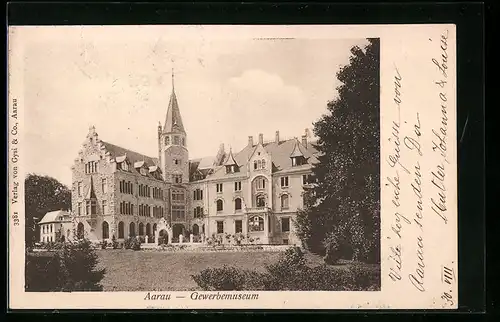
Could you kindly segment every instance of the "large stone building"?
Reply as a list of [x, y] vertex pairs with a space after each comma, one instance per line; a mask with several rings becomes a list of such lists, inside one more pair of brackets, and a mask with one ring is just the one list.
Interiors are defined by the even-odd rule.
[[248, 144], [239, 151], [226, 151], [222, 144], [215, 157], [189, 160], [188, 136], [183, 124], [176, 94], [173, 88], [164, 125], [159, 124], [157, 130], [158, 158], [150, 157], [115, 145], [99, 138], [95, 128], [91, 127], [81, 150], [72, 167], [72, 210], [76, 233], [97, 241], [114, 237], [119, 240], [132, 236], [148, 236], [148, 242], [158, 242], [158, 236], [166, 235], [168, 242], [175, 242], [192, 235], [195, 242], [215, 237], [225, 243], [236, 234], [240, 240], [266, 244], [295, 244], [299, 242], [294, 233], [292, 221], [298, 209], [303, 206], [302, 192], [310, 177], [312, 164], [317, 162], [316, 151], [305, 135], [299, 138], [282, 140], [277, 131], [273, 140], [265, 142], [262, 133], [255, 142], [252, 136], [248, 137]]

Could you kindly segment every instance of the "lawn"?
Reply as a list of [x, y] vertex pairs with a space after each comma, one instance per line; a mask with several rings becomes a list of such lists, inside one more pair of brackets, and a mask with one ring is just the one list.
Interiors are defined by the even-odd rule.
[[232, 252], [216, 253], [212, 252], [200, 253], [180, 253], [166, 252], [121, 250], [98, 250], [100, 265], [106, 268], [107, 272], [102, 282], [105, 291], [184, 291], [200, 289], [190, 275], [199, 273], [203, 269], [209, 267], [220, 267], [225, 264], [245, 269], [264, 271], [266, 265], [275, 261], [280, 253], [272, 252]]
[[[105, 291], [185, 291], [200, 290], [191, 276], [209, 267], [221, 267], [225, 265], [234, 266], [238, 268], [265, 272], [266, 265], [276, 262], [281, 253], [277, 252], [202, 252], [198, 253], [186, 252], [138, 251], [121, 249], [109, 250], [97, 250], [99, 258], [99, 266], [105, 267], [107, 271], [104, 278], [101, 282]], [[313, 267], [324, 263], [321, 257], [310, 253], [305, 253], [306, 262], [308, 266]], [[345, 262], [331, 267], [342, 270], [349, 268], [353, 262]], [[379, 269], [377, 265], [366, 265], [367, 270]]]

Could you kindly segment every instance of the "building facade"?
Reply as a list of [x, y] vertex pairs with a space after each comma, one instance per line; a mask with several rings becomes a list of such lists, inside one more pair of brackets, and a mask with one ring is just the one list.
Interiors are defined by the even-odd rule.
[[115, 239], [119, 241], [131, 236], [144, 236], [147, 243], [157, 243], [160, 236], [166, 236], [169, 242], [189, 241], [206, 243], [209, 239], [224, 243], [231, 242], [270, 244], [299, 244], [292, 223], [297, 212], [303, 205], [302, 191], [305, 185], [309, 184], [312, 166], [317, 161], [317, 152], [305, 134], [299, 139], [281, 140], [278, 130], [273, 140], [265, 142], [262, 133], [255, 142], [252, 136], [248, 137], [248, 144], [238, 152], [228, 151], [221, 145], [215, 157], [189, 160], [188, 136], [183, 124], [177, 98], [173, 87], [164, 124], [157, 127], [158, 147], [158, 157], [149, 157], [100, 139], [94, 127], [90, 128], [84, 143], [72, 167], [72, 216], [77, 226], [76, 233], [95, 241]]

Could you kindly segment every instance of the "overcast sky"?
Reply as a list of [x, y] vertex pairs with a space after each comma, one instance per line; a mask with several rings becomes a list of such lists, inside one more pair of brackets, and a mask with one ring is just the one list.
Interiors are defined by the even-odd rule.
[[27, 43], [25, 47], [25, 141], [27, 145], [25, 163], [27, 172], [51, 175], [66, 184], [71, 184], [71, 166], [91, 125], [95, 126], [101, 139], [157, 158], [157, 124], [164, 121], [172, 86], [171, 69], [175, 70], [175, 89], [188, 139], [190, 158], [215, 155], [221, 142], [236, 151], [244, 147], [250, 134], [256, 140], [261, 132], [266, 140], [274, 139], [275, 131], [279, 130], [282, 137], [300, 137], [326, 110], [326, 103], [337, 95], [335, 89], [339, 84], [335, 76], [340, 66], [347, 64], [352, 45], [365, 45], [367, 40], [303, 39], [270, 40], [186, 38], [169, 35], [166, 28], [137, 28], [127, 30], [96, 28], [53, 28]]

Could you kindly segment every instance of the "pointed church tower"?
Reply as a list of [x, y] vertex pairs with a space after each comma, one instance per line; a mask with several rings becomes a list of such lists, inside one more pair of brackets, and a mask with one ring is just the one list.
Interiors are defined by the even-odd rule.
[[187, 146], [187, 136], [183, 124], [175, 91], [174, 82], [174, 73], [172, 69], [172, 90], [166, 116], [165, 122], [162, 130], [158, 129], [160, 159], [163, 177], [164, 180], [175, 184], [186, 183], [189, 181], [189, 156]]

